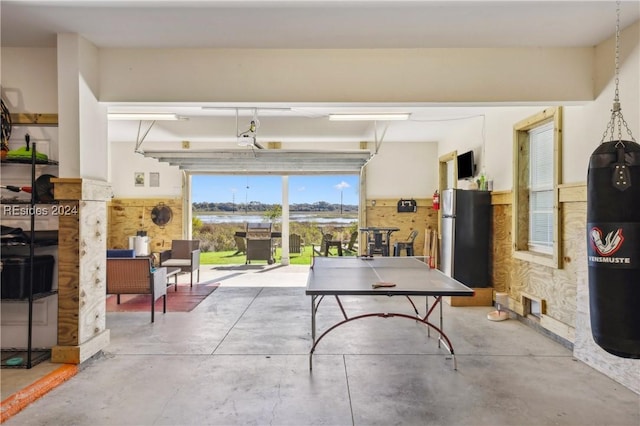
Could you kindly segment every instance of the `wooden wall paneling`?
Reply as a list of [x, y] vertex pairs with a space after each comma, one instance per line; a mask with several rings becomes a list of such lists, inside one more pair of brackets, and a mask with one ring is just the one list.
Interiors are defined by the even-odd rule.
[[528, 211], [529, 195], [528, 191], [529, 171], [528, 163], [529, 153], [529, 148], [528, 139], [525, 133], [516, 131], [517, 144], [514, 148], [514, 183], [517, 187], [513, 197], [513, 204], [512, 208], [513, 214], [516, 219], [512, 222], [513, 230], [512, 230], [514, 246], [515, 250], [526, 250], [528, 243]]
[[586, 183], [579, 183], [565, 184], [559, 185], [559, 200], [561, 203], [578, 202], [586, 202], [587, 198], [587, 190]]
[[[80, 263], [79, 244], [80, 221], [78, 215], [65, 215], [59, 217], [58, 266], [58, 344], [66, 346], [77, 345], [79, 336], [76, 324], [76, 317], [79, 310], [80, 300], [78, 296], [79, 280], [78, 272]], [[66, 201], [59, 204], [70, 211], [77, 211], [79, 207], [79, 201]]]
[[[54, 193], [64, 212], [69, 212], [59, 216], [58, 277], [58, 344], [52, 348], [51, 357], [52, 362], [80, 364], [108, 345], [109, 341], [109, 332], [106, 328], [106, 314], [105, 295], [106, 289], [105, 270], [106, 262], [104, 254], [106, 238], [106, 207], [107, 185], [103, 182], [80, 179], [56, 178], [54, 182]], [[67, 199], [63, 197], [77, 197], [80, 199]], [[93, 195], [97, 199], [86, 199]]]
[[492, 195], [493, 211], [493, 264], [493, 281], [496, 291], [507, 291], [511, 300], [510, 307], [519, 314], [525, 314], [522, 298], [523, 294], [533, 295], [545, 302], [546, 312], [542, 317], [540, 324], [551, 331], [570, 341], [574, 341], [577, 303], [577, 282], [587, 282], [588, 277], [586, 261], [586, 189], [584, 184], [563, 185], [560, 189], [562, 231], [561, 238], [563, 267], [559, 269], [513, 258], [510, 232], [513, 210], [508, 191]]
[[78, 178], [52, 178], [51, 181], [54, 185], [54, 198], [58, 200], [78, 200], [82, 199], [82, 179]]
[[510, 274], [510, 290], [509, 295], [514, 301], [517, 308], [516, 312], [522, 315], [525, 313], [522, 310], [522, 293], [534, 293], [529, 291], [529, 281], [528, 279], [529, 275], [530, 263], [513, 258], [512, 263], [513, 267]]
[[54, 126], [58, 124], [58, 114], [54, 113], [11, 113], [10, 115], [12, 122], [12, 124], [16, 125], [18, 124], [31, 125], [33, 124]]
[[[183, 212], [182, 201], [179, 197], [170, 199], [113, 199], [109, 204], [108, 248], [129, 248], [129, 236], [135, 236], [138, 231], [146, 231], [150, 241], [150, 251], [155, 252], [170, 249], [172, 239], [183, 239], [184, 232], [182, 224], [183, 220]], [[152, 223], [151, 216], [153, 208], [161, 203], [172, 209], [172, 219], [168, 224], [162, 227]]]
[[586, 257], [586, 203], [582, 202], [562, 203], [561, 216], [562, 226], [561, 243], [563, 250], [561, 254], [565, 263], [562, 268], [551, 268], [535, 264], [530, 264], [529, 275], [527, 285], [527, 291], [545, 300], [547, 308], [546, 316], [575, 328], [577, 293], [577, 283], [579, 279], [586, 279], [587, 274]]
[[393, 227], [397, 227], [401, 229], [393, 233], [391, 237], [391, 252], [393, 249], [393, 244], [397, 241], [402, 241], [406, 240], [413, 229], [418, 230], [419, 233], [414, 242], [414, 254], [417, 256], [424, 256], [425, 234], [425, 230], [430, 228], [437, 229], [437, 222], [438, 216], [437, 211], [432, 209], [432, 199], [416, 199], [417, 205], [417, 211], [414, 213], [401, 213], [397, 212], [397, 205], [398, 199], [375, 199], [375, 206], [372, 200], [367, 200], [366, 205], [366, 226]]
[[549, 302], [554, 298], [555, 283], [554, 282], [554, 274], [552, 269], [535, 263], [528, 262], [527, 274], [527, 278], [525, 282], [526, 288], [526, 293], [530, 293], [543, 300], [547, 308], [547, 312], [552, 312], [549, 306], [554, 304]]
[[[105, 202], [74, 201], [61, 203], [71, 209], [75, 208], [80, 214], [59, 216], [59, 264], [58, 343], [62, 345], [75, 346], [90, 339], [96, 334], [105, 330], [105, 317], [104, 302], [106, 287], [104, 255], [106, 232], [106, 223], [102, 218], [106, 216]], [[86, 320], [77, 323], [78, 314]]]
[[556, 270], [557, 296], [554, 304], [557, 308], [553, 317], [575, 328], [577, 304], [577, 286], [579, 281], [584, 282], [588, 280], [587, 253], [586, 243], [587, 239], [586, 232], [586, 201], [563, 203], [562, 208], [562, 220], [563, 268]]
[[513, 213], [511, 192], [502, 191], [492, 193], [492, 269], [492, 281], [496, 291], [503, 291], [510, 292], [514, 282], [512, 276], [515, 269], [514, 260], [512, 256], [513, 250], [513, 240], [512, 227]]
[[496, 292], [509, 292], [511, 282], [510, 277], [513, 266], [512, 261], [512, 237], [511, 232], [512, 228], [511, 223], [512, 217], [511, 204], [494, 204], [492, 208], [492, 226], [493, 232], [491, 244], [492, 244], [492, 280], [493, 286]]
[[[506, 287], [510, 297], [509, 307], [515, 312], [523, 314], [522, 294], [528, 294], [546, 301], [546, 313], [542, 314], [539, 322], [540, 326], [574, 344], [574, 356], [633, 390], [639, 392], [637, 367], [635, 360], [619, 358], [607, 353], [595, 344], [591, 335], [589, 308], [586, 221], [586, 185], [582, 183], [560, 185], [559, 197], [561, 206], [562, 234], [562, 269], [551, 268], [538, 265], [533, 266], [528, 262], [511, 258], [509, 267], [503, 267], [502, 263], [508, 256], [496, 249], [508, 241], [502, 222], [510, 222], [511, 208], [507, 193], [493, 194], [494, 251], [493, 266], [495, 283], [500, 286], [504, 279], [508, 280]], [[496, 256], [496, 251], [503, 256]]]
[[511, 191], [495, 191], [491, 193], [491, 202], [493, 206], [500, 205], [512, 205], [513, 200], [513, 196]]

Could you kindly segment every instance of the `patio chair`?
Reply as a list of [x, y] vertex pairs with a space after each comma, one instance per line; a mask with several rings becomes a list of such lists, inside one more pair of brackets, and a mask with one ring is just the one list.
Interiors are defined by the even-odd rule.
[[160, 253], [160, 266], [169, 267], [178, 267], [184, 272], [190, 272], [190, 285], [193, 286], [193, 276], [194, 272], [197, 272], [196, 284], [199, 280], [200, 252], [199, 246], [201, 241], [197, 240], [173, 240], [172, 245], [170, 250], [165, 250]]
[[408, 239], [405, 241], [401, 241], [395, 242], [394, 246], [393, 255], [396, 256], [400, 256], [401, 250], [405, 250], [407, 256], [414, 256], [414, 241], [418, 234], [418, 230], [413, 230], [409, 235]]
[[332, 234], [324, 234], [323, 237], [322, 248], [320, 248], [324, 250], [324, 256], [330, 256], [330, 248], [333, 247], [337, 248], [338, 256], [343, 256], [342, 244], [342, 240], [335, 240]]
[[292, 233], [294, 234], [290, 234], [289, 239], [289, 252], [292, 253], [296, 253], [301, 254], [303, 250], [304, 245], [303, 244], [301, 236], [298, 234]]
[[348, 252], [357, 252], [358, 250], [357, 244], [358, 240], [358, 232], [354, 231], [351, 235], [349, 240], [344, 243], [344, 250]]
[[233, 256], [244, 253], [246, 254], [246, 245], [245, 238], [243, 237], [238, 236], [234, 236], [235, 244], [236, 242], [237, 249]]
[[117, 295], [117, 303], [120, 304], [120, 294], [151, 294], [151, 322], [154, 323], [155, 303], [161, 296], [163, 299], [163, 313], [166, 313], [166, 303], [167, 271], [165, 267], [151, 269], [151, 258], [107, 258], [106, 283], [106, 294], [109, 295], [113, 294]]
[[369, 255], [380, 254], [383, 256], [389, 256], [389, 234], [385, 232], [368, 232], [367, 235], [368, 253]]
[[342, 242], [338, 240], [333, 240], [333, 234], [327, 234], [323, 233], [322, 236], [321, 242], [312, 244], [313, 255], [324, 256], [328, 256], [330, 253], [330, 248], [335, 246], [338, 250], [338, 255], [342, 257]]

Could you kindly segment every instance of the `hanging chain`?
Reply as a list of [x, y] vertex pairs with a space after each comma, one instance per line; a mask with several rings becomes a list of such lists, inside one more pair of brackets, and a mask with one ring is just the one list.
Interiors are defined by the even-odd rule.
[[609, 135], [609, 141], [613, 141], [617, 129], [617, 136], [618, 144], [624, 145], [622, 142], [622, 129], [623, 125], [631, 140], [635, 142], [635, 140], [623, 116], [619, 95], [619, 65], [620, 61], [619, 57], [620, 45], [620, 0], [617, 0], [616, 17], [615, 48], [615, 91], [613, 105], [611, 112], [611, 117], [602, 137], [601, 144], [605, 141], [608, 133]]

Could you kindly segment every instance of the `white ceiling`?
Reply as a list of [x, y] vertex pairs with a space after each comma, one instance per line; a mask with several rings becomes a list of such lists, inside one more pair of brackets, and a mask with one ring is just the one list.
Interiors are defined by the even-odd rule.
[[[514, 1], [344, 0], [247, 1], [241, 0], [75, 0], [2, 0], [2, 46], [55, 46], [57, 32], [76, 32], [99, 47], [216, 47], [239, 48], [356, 48], [453, 47], [542, 46], [594, 46], [611, 35], [615, 18], [615, 2], [611, 0], [601, 1]], [[622, 27], [638, 19], [638, 0], [622, 2]]]
[[[55, 47], [57, 33], [68, 32], [78, 33], [98, 47], [132, 47], [319, 48], [390, 48], [547, 46], [566, 47], [593, 46], [611, 36], [615, 31], [616, 6], [614, 1], [459, 1], [307, 0], [283, 1], [261, 0], [165, 0], [161, 1], [89, 0], [64, 1], [50, 0], [2, 0], [0, 7], [1, 21], [1, 46], [6, 47]], [[439, 140], [458, 120], [481, 115], [485, 107], [446, 107], [398, 105], [398, 109], [413, 111], [412, 121], [390, 124], [385, 132], [385, 125], [362, 122], [328, 123], [327, 113], [337, 111], [379, 109], [374, 105], [289, 105], [259, 104], [229, 105], [207, 104], [214, 109], [203, 109], [204, 104], [175, 105], [118, 105], [119, 109], [170, 110], [190, 119], [176, 122], [157, 122], [147, 136], [147, 140], [230, 140], [236, 135], [235, 107], [256, 108], [260, 122], [259, 141], [352, 141], [373, 140], [377, 132], [387, 140]], [[109, 128], [111, 140], [133, 140], [138, 132], [138, 122], [111, 122]], [[640, 1], [621, 1], [621, 28], [640, 19]], [[251, 109], [239, 109], [239, 128], [243, 131], [254, 113]], [[387, 104], [384, 111], [394, 110]]]

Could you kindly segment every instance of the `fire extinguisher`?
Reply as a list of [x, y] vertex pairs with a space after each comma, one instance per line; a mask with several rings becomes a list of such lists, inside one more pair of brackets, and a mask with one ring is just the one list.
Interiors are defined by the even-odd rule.
[[433, 195], [432, 202], [433, 209], [437, 211], [438, 210], [440, 209], [440, 205], [439, 196], [438, 190], [436, 190]]

